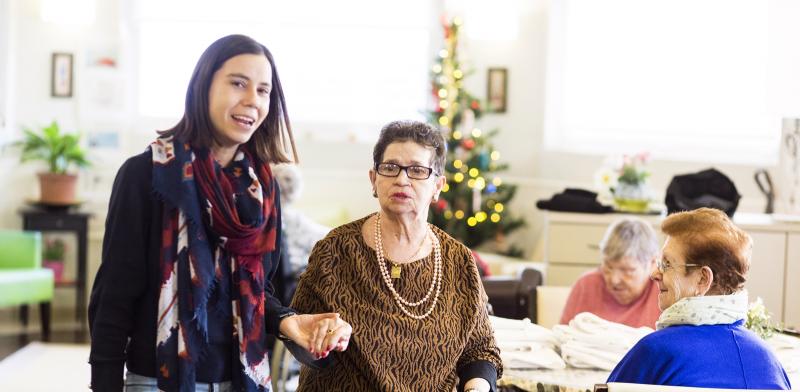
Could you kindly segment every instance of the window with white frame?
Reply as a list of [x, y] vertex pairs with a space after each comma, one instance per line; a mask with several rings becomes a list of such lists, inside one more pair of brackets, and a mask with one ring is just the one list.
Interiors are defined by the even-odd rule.
[[376, 138], [376, 131], [386, 122], [398, 119], [420, 119], [428, 98], [428, 72], [432, 50], [430, 42], [435, 20], [431, 3], [425, 0], [394, 2], [359, 0], [326, 1], [322, 0], [281, 1], [249, 0], [216, 1], [208, 0], [144, 0], [132, 4], [138, 75], [136, 94], [137, 110], [140, 118], [178, 118], [183, 112], [185, 91], [194, 66], [204, 49], [213, 41], [225, 35], [236, 33], [248, 35], [267, 46], [273, 54], [286, 97], [289, 113], [297, 132], [328, 140], [370, 140]]
[[796, 51], [796, 42], [774, 26], [783, 1], [735, 0], [563, 0], [552, 2], [550, 11], [545, 119], [545, 145], [548, 149], [594, 154], [627, 153], [646, 150], [663, 159], [718, 163], [775, 164], [782, 116], [796, 114], [797, 99], [782, 86], [788, 83], [797, 86], [797, 70], [782, 69], [783, 51]]

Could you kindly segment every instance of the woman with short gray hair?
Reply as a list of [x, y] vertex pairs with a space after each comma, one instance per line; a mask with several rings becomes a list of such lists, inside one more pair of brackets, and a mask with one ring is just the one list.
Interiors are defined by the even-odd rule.
[[314, 348], [321, 359], [301, 369], [298, 391], [428, 391], [495, 392], [503, 368], [487, 312], [487, 299], [471, 251], [448, 234], [428, 222], [429, 205], [436, 202], [445, 185], [444, 168], [447, 145], [440, 131], [431, 125], [415, 121], [398, 121], [387, 124], [382, 130], [373, 151], [373, 163], [368, 173], [377, 212], [334, 229], [314, 246], [291, 306], [301, 312], [325, 311], [336, 312], [353, 326], [352, 347], [331, 353], [335, 345]]
[[602, 259], [600, 268], [588, 272], [581, 276], [574, 285], [571, 292], [561, 318], [561, 323], [566, 324], [578, 313], [589, 312], [607, 320], [636, 327], [645, 326], [653, 328], [660, 313], [657, 303], [659, 293], [657, 285], [648, 278], [659, 254], [658, 238], [652, 226], [641, 219], [631, 217], [620, 219], [612, 223], [607, 230], [600, 244]]

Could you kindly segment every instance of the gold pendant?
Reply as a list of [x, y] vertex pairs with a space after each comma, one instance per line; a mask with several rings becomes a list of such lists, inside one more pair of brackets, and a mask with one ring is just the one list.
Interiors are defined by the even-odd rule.
[[393, 263], [391, 270], [391, 278], [394, 279], [398, 279], [400, 278], [401, 270], [401, 266], [394, 264]]

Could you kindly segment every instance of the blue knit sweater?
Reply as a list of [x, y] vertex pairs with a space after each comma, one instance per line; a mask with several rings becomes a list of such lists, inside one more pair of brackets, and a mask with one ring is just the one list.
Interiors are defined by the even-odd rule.
[[671, 326], [648, 335], [639, 341], [626, 355], [611, 373], [607, 382], [619, 382], [664, 385], [742, 389], [767, 389], [786, 390], [791, 389], [786, 373], [777, 359], [762, 340], [743, 326], [743, 320], [731, 324], [709, 325], [698, 326], [688, 325]]

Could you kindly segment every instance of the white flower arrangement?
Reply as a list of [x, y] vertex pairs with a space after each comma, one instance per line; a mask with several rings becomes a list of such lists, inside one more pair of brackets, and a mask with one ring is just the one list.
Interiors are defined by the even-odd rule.
[[603, 165], [595, 172], [594, 177], [595, 188], [602, 200], [613, 200], [617, 205], [618, 209], [639, 212], [645, 211], [652, 198], [650, 190], [646, 185], [650, 173], [646, 166], [650, 159], [650, 153], [644, 152], [632, 155], [611, 156], [605, 159]]
[[779, 326], [772, 322], [770, 313], [767, 310], [761, 298], [757, 297], [755, 301], [751, 302], [748, 307], [747, 318], [745, 323], [745, 327], [758, 335], [765, 340], [773, 336], [774, 332], [779, 329]]

